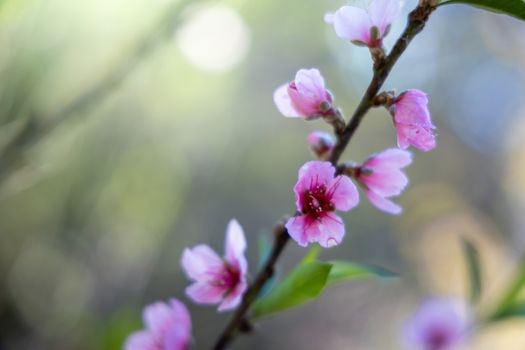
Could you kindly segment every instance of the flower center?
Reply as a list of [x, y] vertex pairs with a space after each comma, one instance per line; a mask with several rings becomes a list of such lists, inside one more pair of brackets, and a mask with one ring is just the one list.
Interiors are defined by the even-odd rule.
[[323, 215], [324, 213], [334, 211], [335, 208], [331, 201], [331, 194], [327, 192], [326, 186], [322, 185], [318, 185], [308, 190], [303, 193], [303, 213], [307, 215], [312, 218], [317, 219]]
[[216, 275], [212, 283], [217, 286], [224, 287], [228, 288], [230, 290], [234, 288], [240, 281], [241, 277], [241, 273], [237, 268], [226, 262], [224, 262], [224, 268], [220, 274]]
[[427, 347], [428, 345], [428, 350], [439, 350], [444, 349], [445, 346], [447, 346], [449, 341], [447, 331], [443, 329], [434, 329], [436, 330], [432, 331], [427, 340], [428, 342]]

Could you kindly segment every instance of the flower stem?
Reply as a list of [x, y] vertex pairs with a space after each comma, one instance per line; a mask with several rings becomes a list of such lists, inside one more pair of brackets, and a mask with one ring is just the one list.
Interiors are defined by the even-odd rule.
[[[422, 31], [431, 13], [435, 10], [435, 6], [429, 5], [426, 1], [419, 5], [409, 14], [407, 27], [396, 42], [389, 55], [379, 64], [374, 67], [374, 76], [352, 117], [341, 133], [336, 133], [337, 141], [330, 158], [330, 162], [336, 167], [341, 156], [365, 115], [374, 104], [374, 100], [393, 67], [414, 37]], [[234, 339], [242, 323], [246, 321], [247, 313], [265, 284], [272, 277], [275, 265], [289, 240], [289, 235], [283, 224], [279, 223], [274, 229], [274, 243], [270, 254], [264, 265], [257, 275], [245, 294], [241, 303], [234, 313], [233, 317], [219, 337], [213, 349], [218, 350], [224, 350]]]

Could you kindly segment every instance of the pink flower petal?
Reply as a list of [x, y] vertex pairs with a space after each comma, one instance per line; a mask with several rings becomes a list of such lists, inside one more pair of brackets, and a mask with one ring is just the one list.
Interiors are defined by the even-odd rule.
[[330, 187], [328, 191], [332, 194], [332, 202], [338, 210], [344, 211], [348, 211], [356, 207], [359, 203], [359, 196], [358, 191], [356, 187], [352, 181], [346, 176], [338, 176], [331, 181]]
[[412, 89], [404, 92], [397, 98], [394, 104], [395, 108], [394, 119], [396, 123], [400, 124], [417, 125], [428, 128], [435, 128], [431, 120], [430, 112], [428, 109], [428, 97], [423, 91]]
[[220, 312], [234, 309], [239, 305], [242, 299], [243, 295], [247, 288], [247, 284], [246, 281], [242, 281], [227, 295], [219, 306], [218, 311]]
[[382, 39], [387, 33], [388, 35], [388, 30], [392, 23], [397, 17], [399, 14], [401, 6], [401, 2], [398, 0], [373, 0], [369, 7], [369, 12], [372, 24], [379, 29], [379, 35]]
[[186, 306], [181, 302], [177, 299], [173, 298], [170, 301], [170, 307], [171, 305], [173, 316], [174, 314], [173, 320], [178, 326], [177, 328], [186, 330], [186, 333], [189, 335], [191, 332], [191, 316]]
[[431, 129], [414, 125], [396, 124], [396, 128], [398, 141], [398, 146], [403, 149], [407, 148], [411, 145], [415, 147], [422, 151], [430, 151], [436, 147], [436, 142], [435, 137]]
[[165, 333], [175, 322], [173, 310], [166, 304], [162, 302], [157, 302], [150, 305], [145, 308], [143, 314], [144, 323], [149, 331], [157, 338], [161, 338]]
[[412, 154], [409, 152], [395, 148], [391, 148], [379, 153], [373, 155], [368, 158], [363, 164], [363, 168], [370, 168], [380, 172], [384, 171], [388, 171], [392, 169], [398, 169], [403, 168], [411, 164], [412, 160]]
[[288, 83], [283, 85], [276, 89], [273, 96], [274, 102], [278, 109], [281, 114], [286, 117], [299, 117], [303, 115], [297, 110], [292, 102], [290, 95], [288, 93]]
[[305, 247], [310, 243], [317, 242], [324, 248], [329, 248], [339, 244], [343, 239], [345, 232], [345, 228], [342, 219], [333, 213], [328, 213], [322, 219], [311, 221], [306, 215], [290, 218], [286, 224], [286, 227], [291, 238], [295, 240], [300, 246]]
[[408, 184], [408, 179], [405, 174], [401, 171], [397, 169], [392, 169], [389, 171], [379, 172], [375, 170], [372, 171], [372, 174], [368, 175], [363, 175], [359, 178], [365, 185], [379, 195], [386, 197], [395, 196], [400, 194], [405, 188]]
[[229, 223], [227, 228], [225, 248], [225, 256], [228, 261], [233, 265], [239, 268], [242, 275], [247, 274], [247, 262], [244, 253], [246, 249], [246, 240], [242, 228], [236, 219], [232, 219]]
[[298, 92], [304, 96], [308, 96], [311, 101], [318, 105], [320, 103], [327, 100], [327, 94], [324, 79], [318, 69], [313, 68], [311, 69], [301, 69], [296, 73], [295, 82], [296, 87]]
[[315, 240], [324, 248], [329, 248], [337, 245], [341, 243], [345, 234], [345, 228], [343, 220], [338, 216], [332, 213], [328, 213], [325, 217], [324, 216], [318, 224], [318, 231], [319, 233]]
[[210, 272], [217, 272], [222, 270], [224, 265], [222, 260], [208, 245], [198, 245], [192, 249], [186, 248], [183, 253], [181, 260], [181, 264], [188, 277], [195, 280], [200, 280], [209, 278]]
[[390, 214], [397, 215], [402, 212], [402, 208], [398, 205], [388, 199], [383, 197], [372, 191], [368, 190], [365, 193], [369, 201], [377, 208], [385, 212]]
[[165, 336], [162, 343], [164, 347], [162, 350], [187, 350], [190, 339], [187, 334], [183, 329], [176, 327], [172, 327], [169, 331]]
[[308, 245], [309, 241], [307, 234], [307, 227], [309, 226], [307, 223], [308, 218], [306, 215], [291, 217], [287, 222], [285, 226], [287, 230], [290, 237], [296, 241], [299, 246], [305, 247]]
[[215, 304], [221, 302], [224, 294], [227, 290], [221, 286], [216, 286], [203, 282], [197, 282], [186, 288], [186, 295], [194, 301], [194, 302], [202, 304]]
[[369, 15], [364, 9], [351, 6], [343, 6], [334, 14], [333, 21], [335, 32], [340, 38], [352, 41], [358, 41], [366, 44], [371, 45], [370, 28], [371, 30], [372, 24]]
[[333, 24], [334, 22], [334, 15], [336, 14], [329, 12], [324, 15], [324, 19], [325, 23], [329, 24]]
[[141, 331], [133, 333], [129, 336], [124, 346], [124, 350], [163, 350], [158, 347], [156, 341], [154, 337], [150, 332], [146, 331]]

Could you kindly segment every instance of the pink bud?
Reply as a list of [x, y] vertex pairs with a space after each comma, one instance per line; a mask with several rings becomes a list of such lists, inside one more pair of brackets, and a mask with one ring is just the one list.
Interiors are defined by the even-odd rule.
[[146, 328], [145, 330], [139, 331], [132, 334], [128, 337], [124, 347], [125, 350], [188, 350], [191, 337], [191, 317], [185, 305], [176, 299], [172, 299], [169, 303], [158, 302], [150, 305], [145, 308], [143, 314], [143, 318]]
[[388, 199], [389, 197], [399, 195], [404, 190], [408, 183], [408, 179], [401, 169], [409, 165], [412, 160], [412, 156], [410, 152], [405, 151], [398, 149], [388, 149], [380, 153], [371, 156], [360, 166], [356, 168], [355, 173], [356, 180], [365, 188], [365, 193], [370, 202], [379, 209], [391, 214], [399, 214], [403, 211], [400, 206]]
[[329, 23], [332, 22], [336, 33], [340, 38], [348, 40], [358, 45], [363, 45], [371, 47], [381, 47], [383, 38], [388, 34], [392, 23], [398, 15], [401, 7], [401, 0], [373, 0], [366, 9], [353, 6], [344, 6], [337, 10], [333, 16], [325, 17], [325, 21]]
[[332, 150], [335, 145], [335, 141], [333, 137], [328, 133], [320, 131], [314, 131], [307, 136], [307, 141], [315, 155], [320, 159], [327, 159], [329, 156]]
[[390, 108], [394, 123], [397, 132], [398, 144], [399, 148], [406, 149], [411, 145], [423, 151], [430, 151], [436, 147], [436, 141], [433, 131], [435, 127], [432, 123], [430, 113], [428, 107], [428, 99], [426, 94], [419, 90], [412, 89], [404, 92], [395, 99], [393, 104]]
[[294, 81], [280, 86], [274, 93], [274, 102], [281, 113], [286, 117], [302, 117], [308, 119], [313, 119], [325, 115], [329, 115], [334, 113], [332, 106], [332, 98], [329, 92], [326, 90], [324, 80], [318, 69], [300, 69], [297, 73]]
[[335, 176], [335, 169], [329, 162], [311, 161], [303, 165], [299, 171], [299, 178], [294, 188], [296, 199], [296, 206], [301, 215], [290, 218], [286, 224], [287, 231], [293, 239], [301, 246], [306, 247], [309, 243], [317, 242], [323, 247], [327, 248], [340, 244], [345, 233], [344, 221], [335, 214], [335, 210], [348, 211], [355, 207], [360, 202], [356, 187], [347, 176]]
[[236, 220], [231, 220], [227, 228], [225, 247], [225, 255], [223, 259], [213, 250], [207, 245], [198, 245], [191, 249], [188, 248], [184, 250], [181, 260], [182, 267], [190, 279], [196, 281], [186, 289], [186, 293], [194, 302], [202, 304], [219, 304], [219, 311], [230, 310], [234, 308], [241, 302], [242, 296], [247, 287], [247, 263], [244, 253], [246, 246], [246, 241], [242, 228]]

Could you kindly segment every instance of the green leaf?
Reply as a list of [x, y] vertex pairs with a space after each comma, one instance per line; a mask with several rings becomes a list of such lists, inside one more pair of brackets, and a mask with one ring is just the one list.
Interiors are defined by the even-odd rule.
[[380, 267], [359, 264], [350, 262], [340, 261], [331, 261], [332, 267], [330, 274], [328, 278], [328, 284], [334, 284], [340, 282], [351, 280], [359, 278], [378, 277], [388, 278], [397, 277], [396, 273], [390, 271]]
[[252, 317], [257, 318], [271, 314], [296, 306], [303, 304], [317, 297], [325, 287], [332, 265], [327, 263], [317, 262], [308, 262], [310, 263], [301, 264], [292, 271], [279, 285], [266, 295], [257, 300], [254, 305], [252, 311]]
[[469, 276], [470, 286], [470, 298], [472, 302], [477, 302], [480, 298], [482, 287], [482, 277], [480, 261], [479, 254], [475, 246], [467, 239], [462, 240], [463, 245], [463, 249], [464, 253]]
[[516, 302], [510, 305], [505, 309], [500, 310], [500, 311], [493, 316], [493, 317], [489, 320], [493, 322], [513, 317], [525, 317], [525, 300], [521, 300], [523, 301]]
[[520, 268], [515, 279], [502, 299], [493, 315], [489, 319], [492, 321], [499, 320], [508, 317], [511, 315], [515, 314], [515, 310], [518, 305], [523, 305], [525, 302], [519, 300], [520, 296], [522, 292], [525, 287], [525, 256], [521, 263]]
[[310, 248], [304, 257], [300, 264], [305, 264], [316, 261], [321, 251], [321, 246], [319, 245], [315, 245]]
[[458, 4], [466, 4], [474, 6], [493, 12], [506, 14], [517, 18], [525, 21], [525, 2], [522, 0], [442, 0], [439, 5]]

